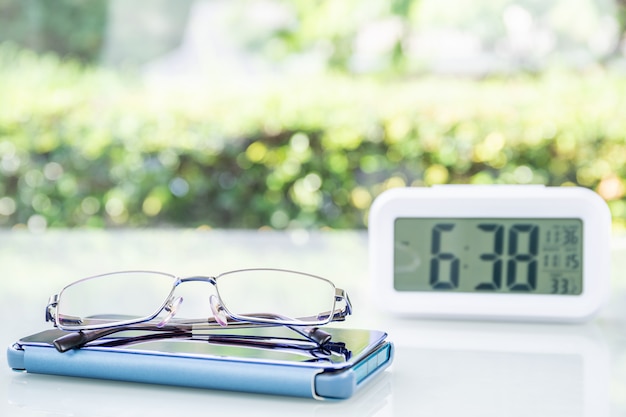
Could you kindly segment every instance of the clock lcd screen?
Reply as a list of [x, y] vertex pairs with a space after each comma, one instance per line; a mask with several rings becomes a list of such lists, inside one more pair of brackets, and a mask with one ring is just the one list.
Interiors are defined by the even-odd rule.
[[582, 294], [582, 221], [578, 219], [495, 219], [479, 218], [447, 219], [397, 218], [394, 225], [394, 288], [399, 291], [421, 291], [578, 295]]

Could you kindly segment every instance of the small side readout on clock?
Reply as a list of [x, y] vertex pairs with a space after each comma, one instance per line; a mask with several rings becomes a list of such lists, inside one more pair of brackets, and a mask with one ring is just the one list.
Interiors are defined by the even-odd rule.
[[396, 312], [423, 316], [469, 318], [551, 320], [567, 321], [587, 319], [597, 312], [606, 297], [609, 277], [610, 214], [605, 202], [591, 190], [575, 187], [514, 186], [466, 186], [394, 189], [381, 194], [372, 207], [369, 224], [371, 270], [376, 296], [383, 300], [376, 303]]

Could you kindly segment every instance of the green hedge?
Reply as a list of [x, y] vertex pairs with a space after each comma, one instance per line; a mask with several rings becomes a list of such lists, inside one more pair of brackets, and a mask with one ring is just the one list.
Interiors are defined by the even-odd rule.
[[626, 176], [626, 80], [601, 69], [582, 74], [547, 73], [542, 76], [476, 80], [428, 77], [411, 80], [375, 80], [328, 74], [306, 78], [290, 77], [258, 84], [244, 80], [210, 79], [186, 85], [147, 81], [28, 52], [4, 43], [0, 47], [0, 224], [6, 227], [28, 223], [53, 227], [157, 226], [271, 228], [299, 227], [364, 228], [368, 207], [374, 197], [388, 187], [445, 183], [539, 183], [551, 185], [576, 184], [594, 189], [609, 201], [617, 225], [626, 222], [625, 180]]

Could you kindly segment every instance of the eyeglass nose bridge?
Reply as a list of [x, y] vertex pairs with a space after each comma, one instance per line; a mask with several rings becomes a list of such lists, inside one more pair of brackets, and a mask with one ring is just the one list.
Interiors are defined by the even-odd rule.
[[216, 278], [212, 276], [190, 276], [188, 277], [180, 278], [178, 283], [191, 282], [205, 282], [210, 283], [210, 284], [215, 286], [216, 284]]

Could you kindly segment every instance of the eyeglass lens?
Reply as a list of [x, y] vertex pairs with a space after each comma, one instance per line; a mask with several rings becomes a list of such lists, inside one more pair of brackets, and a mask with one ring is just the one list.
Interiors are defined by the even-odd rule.
[[251, 319], [266, 314], [277, 314], [276, 319], [297, 319], [314, 322], [319, 314], [331, 311], [334, 307], [335, 288], [333, 284], [323, 279], [305, 274], [290, 271], [270, 270], [248, 270], [226, 273], [217, 277], [217, 290], [225, 308], [232, 314]]
[[60, 324], [67, 327], [78, 326], [115, 324], [121, 321], [146, 318], [155, 315], [163, 307], [174, 287], [177, 278], [167, 274], [148, 272], [124, 272], [97, 276], [78, 281], [66, 287], [61, 293], [58, 300], [57, 313]]

